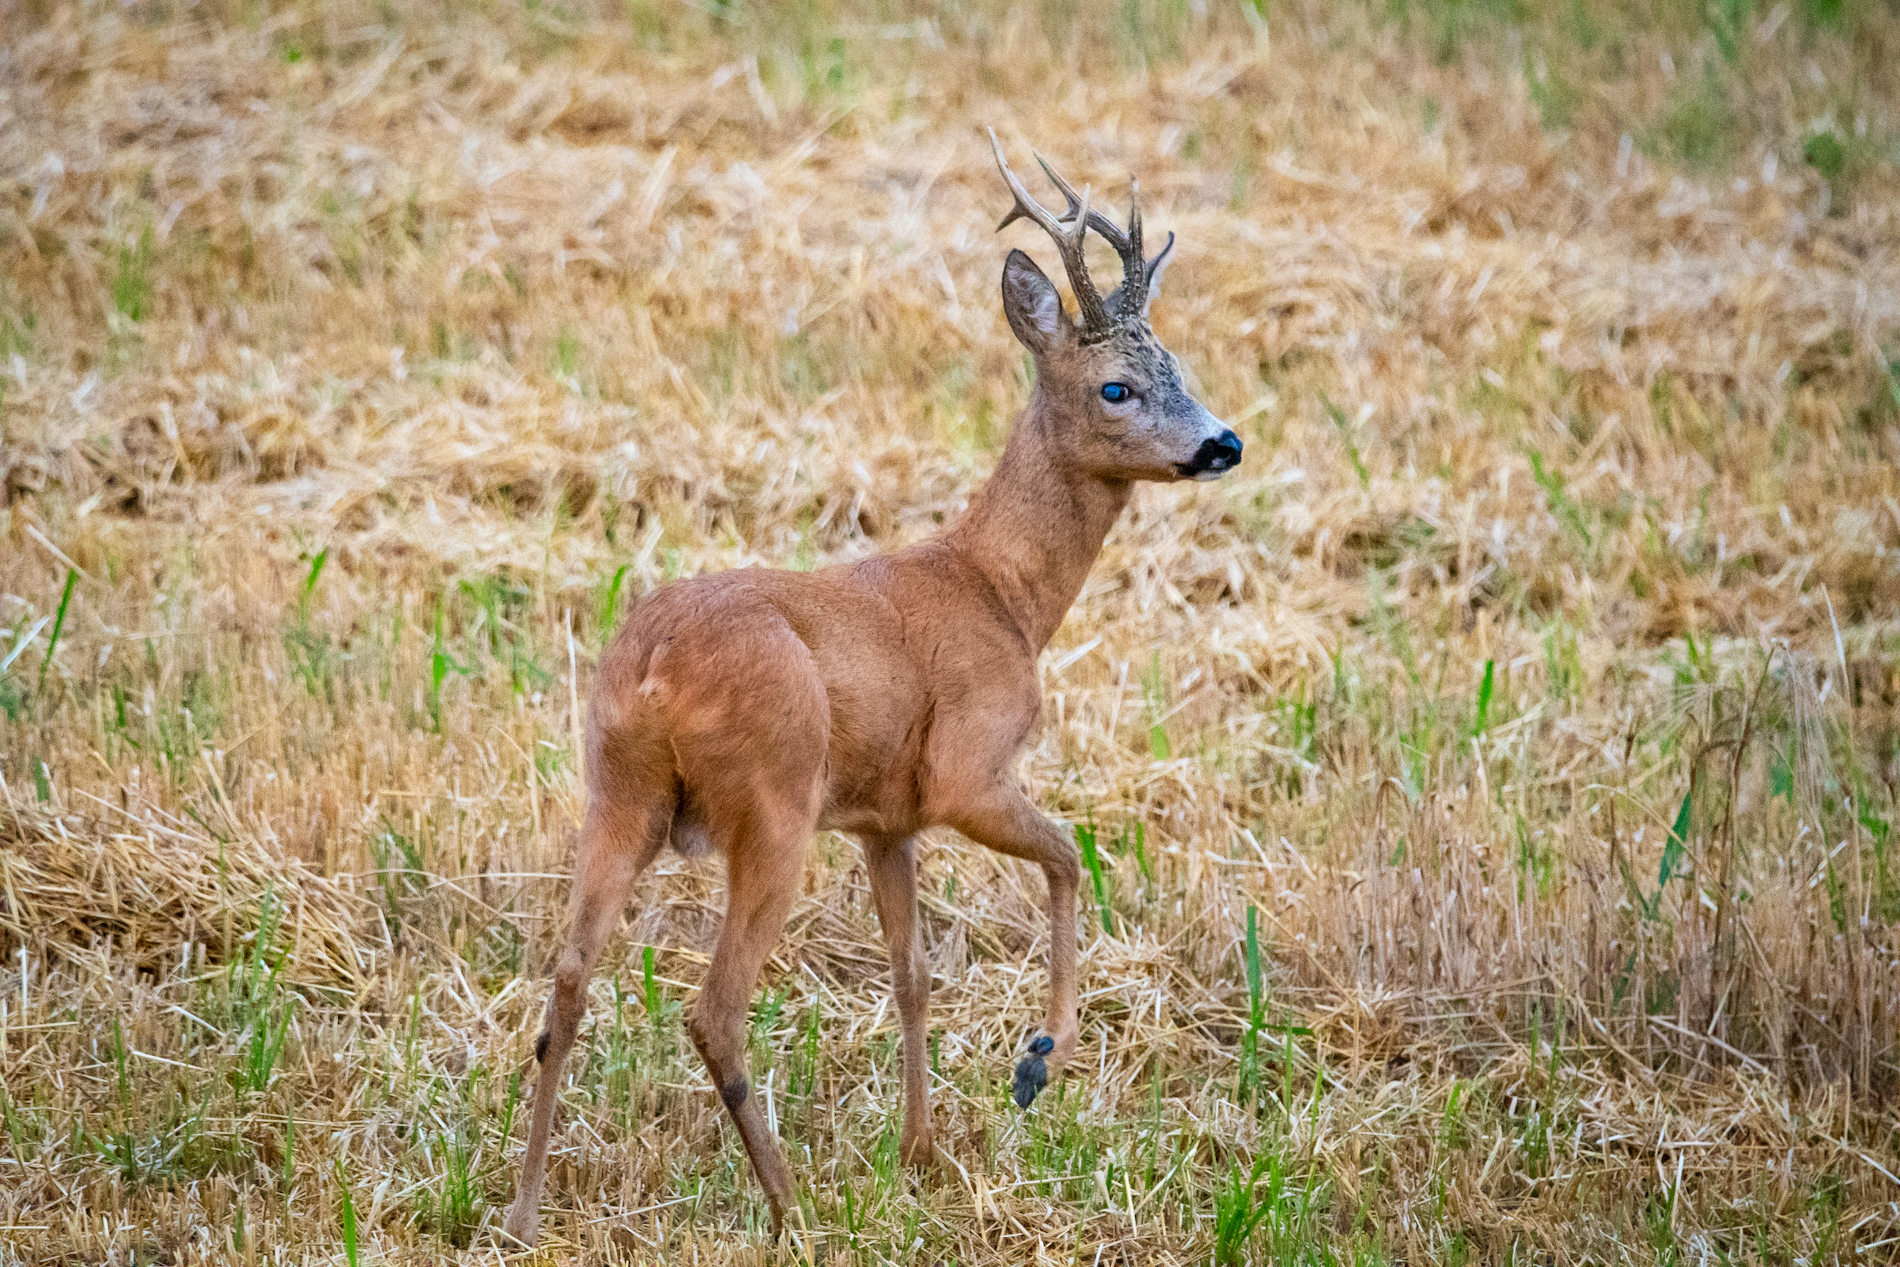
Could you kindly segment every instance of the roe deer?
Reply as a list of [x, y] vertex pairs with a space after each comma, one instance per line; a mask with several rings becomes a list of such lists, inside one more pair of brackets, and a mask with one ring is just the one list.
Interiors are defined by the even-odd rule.
[[[1016, 203], [999, 228], [1027, 216], [1055, 240], [1081, 315], [1075, 322], [1046, 274], [1020, 249], [1009, 253], [1000, 284], [1008, 325], [1035, 360], [1035, 385], [991, 478], [956, 522], [932, 539], [898, 552], [811, 572], [740, 569], [675, 583], [643, 596], [603, 656], [585, 724], [587, 803], [575, 865], [572, 926], [535, 1051], [539, 1062], [527, 1148], [505, 1230], [516, 1243], [533, 1244], [563, 1061], [576, 1038], [591, 972], [638, 878], [668, 840], [687, 851], [709, 844], [725, 851], [730, 905], [687, 1029], [737, 1128], [779, 1230], [795, 1196], [790, 1171], [746, 1082], [746, 1018], [756, 979], [798, 892], [807, 840], [824, 827], [859, 837], [890, 956], [903, 1039], [903, 1160], [918, 1165], [934, 1155], [926, 1081], [926, 1009], [931, 975], [920, 936], [916, 900], [918, 833], [939, 824], [1045, 871], [1051, 920], [1047, 1014], [1014, 1073], [1014, 1098], [1024, 1109], [1073, 1055], [1078, 1036], [1075, 923], [1079, 864], [1069, 833], [1039, 812], [1012, 777], [1011, 764], [1039, 718], [1037, 659], [1074, 600], [1136, 480], [1212, 479], [1240, 462], [1241, 441], [1183, 388], [1177, 364], [1147, 323], [1148, 302], [1174, 242], [1144, 259], [1138, 192], [1123, 230], [1036, 157], [1069, 206], [1060, 217], [1035, 202], [1009, 167], [992, 131], [994, 155]], [[1124, 279], [1105, 299], [1090, 280], [1082, 248], [1091, 229], [1118, 251]]]

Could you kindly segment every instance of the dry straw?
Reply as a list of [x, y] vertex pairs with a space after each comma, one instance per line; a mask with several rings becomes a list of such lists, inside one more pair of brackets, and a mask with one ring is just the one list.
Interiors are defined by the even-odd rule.
[[287, 977], [305, 984], [343, 989], [348, 998], [373, 960], [364, 902], [301, 864], [251, 840], [221, 840], [194, 824], [167, 822], [160, 811], [137, 817], [101, 805], [97, 816], [52, 813], [10, 796], [0, 808], [0, 924], [9, 956], [25, 948], [70, 958], [76, 967], [94, 967], [99, 960], [120, 972], [132, 969], [156, 975], [181, 964], [192, 967], [194, 951], [202, 947], [214, 959], [227, 960], [257, 941], [260, 916], [275, 905], [283, 926], [282, 947]]
[[[800, 1173], [809, 1236], [786, 1254], [833, 1262], [1890, 1261], [1900, 1240], [1895, 1036], [1900, 1027], [1900, 717], [1899, 25], [1878, 5], [1566, 6], [1481, 15], [1464, 5], [588, 5], [64, 6], [0, 1], [0, 901], [0, 1255], [24, 1261], [425, 1261], [492, 1254], [578, 814], [573, 707], [613, 619], [654, 584], [715, 567], [820, 565], [915, 541], [957, 512], [992, 463], [1028, 382], [995, 300], [1005, 206], [982, 128], [1115, 196], [1138, 173], [1150, 230], [1180, 235], [1154, 319], [1249, 453], [1222, 485], [1141, 492], [1043, 663], [1045, 717], [1023, 770], [1047, 809], [1094, 833], [1078, 1067], [1026, 1117], [1007, 1104], [1006, 1070], [1043, 998], [1040, 883], [946, 833], [923, 865], [942, 1168], [918, 1179], [895, 1170], [893, 1035], [884, 956], [854, 844], [821, 837], [753, 1019], [755, 1081]], [[770, 1260], [758, 1199], [680, 1028], [723, 904], [717, 864], [670, 857], [643, 887], [597, 984], [543, 1223], [555, 1256], [700, 1263]]]

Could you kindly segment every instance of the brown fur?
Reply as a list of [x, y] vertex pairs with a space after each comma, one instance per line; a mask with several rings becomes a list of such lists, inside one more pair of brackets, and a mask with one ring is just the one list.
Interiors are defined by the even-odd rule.
[[[875, 904], [889, 943], [903, 1038], [905, 1113], [901, 1155], [915, 1165], [934, 1155], [926, 1086], [925, 1016], [930, 980], [916, 918], [916, 835], [938, 825], [1044, 869], [1050, 902], [1050, 994], [1043, 1024], [1016, 1076], [1022, 1104], [1071, 1058], [1078, 1038], [1075, 908], [1080, 866], [1068, 832], [1041, 814], [1011, 777], [1011, 764], [1039, 717], [1036, 660], [1071, 605], [1135, 481], [1216, 475], [1238, 461], [1240, 443], [1182, 389], [1174, 360], [1147, 327], [1145, 282], [1112, 328], [1076, 327], [1047, 278], [1018, 250], [1006, 262], [1002, 291], [1011, 326], [1036, 358], [1037, 384], [989, 483], [950, 529], [913, 548], [807, 574], [751, 569], [701, 577], [656, 590], [641, 600], [603, 658], [586, 723], [588, 802], [576, 863], [573, 933], [555, 973], [525, 1161], [505, 1230], [517, 1242], [532, 1244], [562, 1064], [575, 1039], [596, 960], [639, 876], [669, 839], [688, 851], [713, 846], [726, 854], [730, 907], [688, 1027], [780, 1222], [793, 1200], [791, 1175], [745, 1082], [745, 1022], [755, 980], [798, 891], [806, 842], [822, 827], [854, 834], [865, 846]], [[1132, 399], [1119, 405], [1103, 401], [1104, 382], [1127, 383]]]

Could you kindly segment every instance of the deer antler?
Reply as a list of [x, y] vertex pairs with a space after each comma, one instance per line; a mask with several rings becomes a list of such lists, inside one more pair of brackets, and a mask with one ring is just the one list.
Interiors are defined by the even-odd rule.
[[[1052, 171], [1040, 155], [1036, 155], [1038, 161], [1063, 192], [1069, 203], [1069, 214], [1059, 217], [1040, 205], [1027, 191], [1008, 165], [994, 130], [990, 129], [989, 134], [999, 168], [1014, 197], [1015, 206], [998, 226], [999, 231], [1019, 218], [1027, 217], [1044, 229], [1055, 242], [1080, 308], [1085, 332], [1096, 335], [1104, 334], [1114, 325], [1107, 307], [1088, 274], [1084, 249], [1086, 229], [1111, 222], [1088, 211], [1089, 191], [1086, 186], [1079, 196]], [[1072, 228], [1064, 228], [1064, 222], [1074, 221]], [[1110, 225], [1118, 237], [1121, 232]]]
[[1039, 152], [1035, 157], [1044, 172], [1063, 195], [1068, 204], [1068, 210], [1061, 219], [1067, 221], [1085, 215], [1087, 225], [1115, 249], [1122, 264], [1124, 280], [1119, 292], [1118, 311], [1110, 315], [1117, 320], [1140, 315], [1146, 308], [1149, 274], [1143, 253], [1142, 226], [1138, 180], [1131, 177], [1131, 204], [1128, 225], [1125, 231], [1105, 215], [1086, 208], [1086, 195], [1079, 197], [1073, 188], [1047, 161]]

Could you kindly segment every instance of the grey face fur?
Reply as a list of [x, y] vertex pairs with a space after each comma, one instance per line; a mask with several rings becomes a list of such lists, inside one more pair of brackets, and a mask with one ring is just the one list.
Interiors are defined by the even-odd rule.
[[[1123, 480], [1212, 479], [1238, 464], [1241, 446], [1236, 436], [1186, 391], [1177, 361], [1142, 317], [1125, 318], [1091, 340], [1069, 317], [1053, 284], [1024, 252], [1013, 250], [1003, 270], [1004, 307], [1014, 333], [1035, 358], [1039, 386], [1059, 401], [1068, 423], [1061, 438], [1079, 467], [1100, 478]], [[1124, 400], [1113, 401], [1103, 391], [1114, 384], [1127, 391]]]
[[[1080, 324], [1070, 319], [1054, 286], [1027, 254], [1013, 250], [1005, 264], [1002, 285], [1005, 313], [1016, 336], [1034, 356], [1041, 387], [1059, 400], [1068, 423], [1061, 438], [1079, 467], [1100, 478], [1126, 480], [1214, 479], [1240, 462], [1240, 440], [1184, 389], [1175, 357], [1162, 346], [1147, 321], [1148, 307], [1172, 250], [1174, 235], [1153, 259], [1144, 258], [1138, 192], [1131, 193], [1131, 212], [1126, 230], [1089, 206], [1089, 190], [1078, 193], [1038, 154], [1037, 160], [1069, 205], [1061, 217], [1037, 204], [1010, 170], [992, 130], [991, 139], [999, 167], [1016, 201], [999, 229], [1019, 218], [1032, 219], [1050, 235], [1060, 253], [1080, 310]], [[1090, 229], [1114, 247], [1123, 265], [1123, 282], [1104, 301], [1089, 276], [1083, 247]]]

